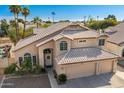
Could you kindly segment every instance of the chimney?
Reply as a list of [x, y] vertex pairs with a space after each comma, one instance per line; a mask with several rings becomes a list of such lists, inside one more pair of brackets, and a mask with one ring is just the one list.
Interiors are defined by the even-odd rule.
[[105, 35], [105, 31], [101, 29], [100, 28], [99, 33], [100, 36]]

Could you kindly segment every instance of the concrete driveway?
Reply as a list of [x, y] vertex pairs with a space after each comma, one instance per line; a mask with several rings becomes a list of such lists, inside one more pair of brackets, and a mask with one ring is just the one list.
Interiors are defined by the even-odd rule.
[[18, 76], [5, 77], [4, 79], [1, 87], [4, 88], [50, 88], [51, 87], [50, 84], [48, 77], [48, 75], [46, 74], [42, 74], [40, 75], [32, 75]]
[[124, 80], [120, 79], [118, 76], [114, 75], [111, 73], [107, 73], [105, 74], [104, 74], [96, 76], [97, 75], [94, 76], [86, 77], [75, 79], [68, 80], [66, 84], [62, 85], [58, 85], [59, 88], [115, 88], [124, 87]]

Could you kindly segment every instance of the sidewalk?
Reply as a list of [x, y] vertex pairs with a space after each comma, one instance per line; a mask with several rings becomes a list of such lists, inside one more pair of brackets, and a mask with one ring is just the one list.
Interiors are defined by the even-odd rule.
[[117, 71], [116, 74], [117, 76], [124, 80], [124, 72], [120, 71]]
[[54, 79], [54, 75], [52, 69], [53, 68], [48, 68], [47, 71], [49, 80], [50, 80], [51, 87], [54, 88], [58, 88], [59, 87], [57, 83], [55, 77]]

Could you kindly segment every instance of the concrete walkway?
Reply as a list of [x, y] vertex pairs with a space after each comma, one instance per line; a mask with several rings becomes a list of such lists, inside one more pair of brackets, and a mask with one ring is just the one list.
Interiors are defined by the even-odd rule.
[[54, 77], [53, 71], [52, 68], [47, 68], [48, 77], [50, 81], [51, 87], [54, 88], [58, 88], [58, 85], [55, 78]]
[[122, 67], [118, 65], [117, 68], [117, 70], [116, 75], [123, 80], [124, 80], [124, 67]]

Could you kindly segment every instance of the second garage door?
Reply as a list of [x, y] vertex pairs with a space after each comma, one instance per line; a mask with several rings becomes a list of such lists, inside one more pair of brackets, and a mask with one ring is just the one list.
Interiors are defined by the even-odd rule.
[[101, 61], [99, 67], [99, 71], [100, 75], [102, 73], [112, 72], [113, 62], [112, 60], [103, 60], [105, 61]]
[[66, 66], [66, 74], [69, 80], [70, 79], [80, 77], [84, 77], [94, 75], [95, 74], [95, 70], [96, 66], [94, 62], [89, 62], [85, 63], [71, 64]]

